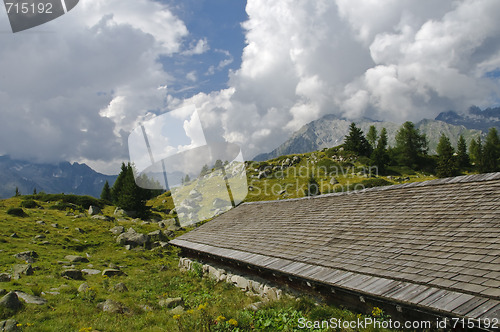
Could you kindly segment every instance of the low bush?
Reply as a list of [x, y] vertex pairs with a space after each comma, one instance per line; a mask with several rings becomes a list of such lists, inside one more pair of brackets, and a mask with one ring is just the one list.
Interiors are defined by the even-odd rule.
[[18, 208], [12, 207], [7, 210], [7, 214], [20, 217], [24, 217], [27, 216], [27, 215], [22, 208]]
[[25, 208], [37, 208], [41, 206], [33, 200], [31, 199], [27, 199], [29, 200], [25, 200], [20, 203], [20, 207]]

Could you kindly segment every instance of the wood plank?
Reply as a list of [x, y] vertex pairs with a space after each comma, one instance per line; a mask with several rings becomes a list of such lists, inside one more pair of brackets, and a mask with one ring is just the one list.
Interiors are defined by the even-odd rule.
[[461, 316], [465, 316], [465, 315], [478, 307], [488, 301], [488, 299], [475, 296], [473, 298], [467, 301], [463, 304], [456, 308], [451, 310], [454, 314]]
[[484, 303], [479, 306], [466, 314], [465, 316], [468, 317], [476, 319], [480, 317], [491, 309], [500, 304], [500, 302], [490, 299]]

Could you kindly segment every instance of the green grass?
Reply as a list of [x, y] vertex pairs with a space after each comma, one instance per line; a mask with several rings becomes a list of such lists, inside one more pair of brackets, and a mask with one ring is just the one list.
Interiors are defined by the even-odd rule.
[[[225, 283], [215, 283], [192, 272], [182, 272], [177, 268], [179, 251], [175, 248], [137, 251], [128, 251], [117, 244], [109, 229], [119, 224], [126, 228], [133, 227], [136, 231], [147, 233], [159, 228], [156, 224], [143, 224], [130, 218], [109, 222], [91, 219], [87, 216], [80, 218], [66, 215], [67, 211], [49, 209], [53, 202], [35, 201], [39, 207], [25, 210], [27, 216], [23, 218], [6, 214], [9, 208], [19, 207], [24, 198], [22, 196], [0, 201], [1, 248], [0, 257], [0, 272], [11, 272], [12, 265], [24, 263], [14, 257], [17, 252], [35, 250], [40, 257], [32, 265], [35, 269], [35, 274], [0, 284], [6, 291], [17, 290], [44, 297], [49, 302], [44, 305], [25, 304], [22, 310], [16, 313], [0, 310], [1, 319], [12, 318], [20, 322], [22, 331], [103, 331], [204, 331], [239, 331], [256, 330], [273, 331], [279, 329], [291, 331], [296, 328], [298, 317], [317, 317], [320, 309], [310, 302], [285, 299], [266, 305], [256, 313], [243, 308], [260, 299], [248, 296], [237, 288]], [[76, 263], [77, 269], [91, 268], [102, 270], [112, 263], [118, 265], [128, 275], [106, 278], [101, 275], [86, 275], [84, 281], [70, 280], [61, 277], [64, 257], [70, 254], [89, 256], [90, 263]], [[182, 296], [185, 303], [185, 312], [176, 317], [165, 308], [159, 307], [159, 299]], [[130, 310], [123, 314], [107, 313], [97, 308], [97, 304], [107, 299], [112, 299], [125, 305]], [[355, 318], [357, 314], [341, 309], [321, 305], [323, 315], [337, 315]], [[120, 282], [126, 283], [128, 292], [114, 292], [111, 287]], [[82, 294], [76, 290], [84, 282], [92, 288]], [[112, 215], [114, 207], [108, 206], [103, 209], [105, 214]], [[33, 238], [40, 233], [47, 237], [38, 241]], [[15, 231], [20, 238], [9, 237]], [[159, 271], [161, 266], [168, 266], [166, 270]], [[76, 227], [83, 229], [84, 233], [77, 232]], [[37, 224], [42, 219], [46, 225]], [[60, 294], [48, 294], [54, 290]], [[51, 227], [56, 222], [59, 228]], [[187, 230], [176, 232], [182, 235]], [[50, 244], [41, 244], [46, 240]]]
[[[37, 195], [22, 196], [0, 201], [0, 272], [11, 272], [13, 265], [23, 263], [14, 257], [17, 252], [35, 250], [39, 257], [33, 265], [35, 274], [0, 284], [6, 290], [20, 290], [30, 294], [41, 295], [49, 301], [46, 305], [27, 304], [17, 313], [0, 310], [0, 319], [12, 318], [20, 322], [22, 331], [164, 331], [296, 331], [299, 319], [326, 320], [334, 317], [344, 320], [355, 320], [360, 314], [343, 309], [324, 305], [317, 306], [311, 299], [284, 299], [267, 304], [256, 312], [244, 308], [260, 299], [248, 296], [235, 287], [225, 283], [214, 283], [195, 271], [181, 272], [178, 268], [178, 250], [172, 247], [152, 250], [126, 250], [117, 244], [109, 229], [115, 226], [133, 227], [137, 232], [146, 233], [159, 229], [156, 223], [144, 224], [139, 220], [126, 217], [111, 221], [92, 220], [85, 212], [90, 204], [101, 206], [105, 215], [112, 216], [115, 208], [91, 197], [70, 195], [51, 195], [42, 193]], [[396, 183], [430, 180], [434, 176], [399, 167], [391, 168], [392, 176], [364, 175], [370, 170], [357, 159], [335, 161], [331, 158], [336, 152], [330, 149], [299, 155], [301, 161], [284, 170], [277, 169], [285, 160], [294, 156], [284, 156], [264, 162], [251, 162], [247, 168], [247, 181], [251, 188], [245, 201], [256, 201], [303, 197], [309, 176], [312, 172], [322, 193], [335, 192]], [[90, 263], [76, 263], [77, 269], [90, 268], [103, 270], [112, 263], [119, 266], [127, 275], [105, 279], [101, 274], [85, 276], [85, 281], [67, 280], [61, 277], [64, 258], [68, 254], [89, 256]], [[174, 216], [166, 213], [174, 208], [171, 192], [167, 192], [151, 200], [149, 204], [157, 217], [170, 220]], [[158, 304], [161, 298], [182, 297], [185, 303], [185, 312], [176, 317]], [[122, 314], [107, 313], [97, 308], [97, 304], [107, 299], [118, 301], [130, 310]], [[111, 287], [120, 282], [126, 283], [128, 292], [114, 292]], [[272, 170], [267, 177], [257, 180], [258, 173], [266, 166]], [[88, 283], [90, 290], [80, 294], [77, 289], [84, 282]], [[194, 186], [194, 182], [181, 190], [181, 195], [187, 195]], [[206, 186], [215, 189], [218, 183], [207, 181]], [[190, 229], [184, 229], [175, 233], [176, 237]], [[45, 235], [45, 239], [34, 239], [39, 234]], [[19, 213], [19, 207], [26, 213], [22, 218]], [[78, 218], [68, 212], [85, 215]], [[338, 183], [330, 184], [333, 176]], [[10, 237], [15, 232], [19, 238]], [[41, 219], [46, 225], [38, 224]], [[59, 293], [52, 296], [54, 289]], [[169, 268], [160, 270], [163, 265]], [[57, 222], [58, 228], [52, 227]]]

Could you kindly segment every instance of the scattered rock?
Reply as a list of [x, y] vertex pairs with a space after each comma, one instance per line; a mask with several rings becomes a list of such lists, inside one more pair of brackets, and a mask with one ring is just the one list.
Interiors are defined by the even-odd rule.
[[75, 269], [70, 269], [63, 271], [61, 274], [62, 277], [65, 277], [71, 279], [78, 280], [82, 280], [83, 278], [83, 276], [82, 271]]
[[111, 227], [110, 232], [116, 235], [118, 235], [124, 233], [124, 227], [122, 226], [116, 226], [112, 228]]
[[147, 234], [151, 242], [152, 241], [159, 241], [166, 240], [166, 239], [163, 232], [161, 230], [158, 230], [151, 232]]
[[47, 237], [43, 234], [38, 234], [40, 235], [37, 235], [33, 238], [37, 240], [40, 239], [44, 239]]
[[265, 303], [261, 301], [260, 302], [256, 302], [249, 305], [244, 308], [247, 309], [254, 311], [258, 311]]
[[85, 257], [80, 256], [76, 255], [68, 255], [64, 257], [66, 258], [65, 259], [72, 263], [76, 263], [81, 262], [85, 263], [90, 261]]
[[89, 287], [88, 283], [85, 282], [81, 284], [78, 289], [78, 292], [85, 292], [90, 289], [90, 285]]
[[93, 216], [98, 214], [101, 213], [101, 209], [99, 207], [91, 205], [89, 208], [88, 213], [89, 215]]
[[23, 260], [27, 262], [28, 263], [33, 263], [38, 256], [38, 254], [34, 251], [24, 251], [26, 252], [22, 252], [15, 254], [15, 258]]
[[143, 305], [140, 307], [143, 311], [147, 312], [151, 312], [154, 311], [154, 308], [148, 305]]
[[122, 209], [117, 207], [114, 211], [114, 215], [119, 217], [123, 217], [127, 216], [126, 211]]
[[15, 331], [19, 331], [18, 327], [16, 326], [19, 324], [16, 320], [10, 319], [8, 319], [0, 322], [0, 331], [4, 331], [8, 332]]
[[38, 220], [40, 221], [36, 221], [37, 224], [42, 225], [46, 225], [46, 223], [42, 220]]
[[97, 307], [105, 312], [118, 313], [122, 314], [127, 312], [130, 310], [121, 303], [113, 300], [109, 299], [104, 302], [98, 304]]
[[89, 275], [93, 275], [100, 274], [101, 272], [101, 270], [95, 269], [82, 269], [81, 272]]
[[80, 233], [84, 233], [85, 232], [81, 229], [77, 227], [76, 226], [75, 231], [76, 231]]
[[180, 297], [176, 297], [178, 298], [172, 298], [162, 299], [159, 301], [159, 305], [162, 307], [171, 308], [184, 305], [184, 302], [182, 298]]
[[113, 219], [113, 218], [108, 216], [98, 215], [94, 215], [90, 218], [95, 220], [112, 221]]
[[10, 236], [10, 237], [14, 238], [18, 238], [20, 237], [16, 234], [18, 233], [12, 233]]
[[47, 303], [47, 300], [41, 297], [33, 295], [28, 294], [23, 292], [17, 291], [16, 290], [16, 295], [25, 302], [29, 304], [33, 304], [42, 305]]
[[131, 247], [140, 246], [144, 245], [149, 243], [149, 239], [148, 235], [144, 234], [138, 233], [134, 230], [131, 228], [125, 233], [123, 233], [118, 236], [116, 242], [122, 245], [130, 245]]
[[120, 276], [126, 274], [122, 271], [117, 269], [106, 269], [102, 271], [102, 275], [105, 276], [111, 277], [116, 276]]
[[174, 225], [172, 225], [168, 227], [167, 230], [173, 232], [181, 230], [181, 227]]
[[14, 264], [13, 271], [14, 279], [18, 279], [20, 278], [22, 274], [27, 275], [33, 275], [33, 269], [31, 265], [32, 264], [16, 264], [15, 266]]
[[0, 276], [0, 282], [9, 282], [11, 279], [11, 275], [7, 273], [1, 273]]
[[174, 308], [170, 310], [170, 314], [173, 315], [179, 315], [183, 313], [184, 311], [184, 307], [179, 305]]
[[167, 271], [169, 270], [169, 267], [166, 265], [161, 265], [159, 269], [160, 272]]
[[124, 283], [119, 283], [117, 284], [113, 287], [114, 291], [121, 292], [127, 292], [128, 290], [128, 289]]
[[113, 264], [112, 262], [108, 264], [108, 267], [112, 269], [120, 269], [119, 266], [114, 263]]
[[7, 309], [16, 310], [20, 309], [22, 306], [22, 304], [18, 297], [16, 293], [11, 291], [0, 299], [0, 306], [7, 308]]

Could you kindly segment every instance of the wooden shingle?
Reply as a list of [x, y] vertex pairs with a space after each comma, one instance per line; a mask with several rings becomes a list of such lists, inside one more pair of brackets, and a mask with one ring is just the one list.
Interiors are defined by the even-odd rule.
[[463, 317], [477, 318], [482, 315], [499, 318], [500, 281], [500, 173], [490, 173], [368, 189], [351, 193], [337, 193], [308, 198], [263, 202], [245, 203], [184, 235], [169, 242], [177, 246], [293, 276], [380, 297], [384, 299]]

